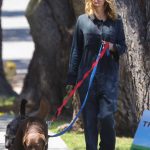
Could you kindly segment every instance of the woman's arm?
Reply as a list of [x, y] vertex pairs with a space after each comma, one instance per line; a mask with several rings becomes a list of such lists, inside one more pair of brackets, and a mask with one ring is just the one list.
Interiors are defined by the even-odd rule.
[[117, 38], [116, 43], [113, 44], [112, 52], [113, 51], [114, 53], [115, 51], [118, 56], [119, 56], [123, 54], [126, 50], [127, 48], [125, 40], [125, 36], [124, 32], [123, 23], [121, 17], [119, 16], [117, 20], [116, 32], [117, 36], [116, 34]]
[[67, 84], [70, 85], [75, 85], [77, 77], [78, 72], [78, 68], [81, 60], [83, 49], [83, 35], [80, 25], [80, 16], [77, 20], [74, 33], [73, 38], [71, 50], [69, 64], [69, 68], [67, 78]]

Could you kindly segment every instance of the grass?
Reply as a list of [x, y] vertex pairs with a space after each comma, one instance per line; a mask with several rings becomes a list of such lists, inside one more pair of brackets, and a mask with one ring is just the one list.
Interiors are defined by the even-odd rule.
[[0, 107], [10, 106], [13, 105], [14, 101], [15, 101], [15, 97], [9, 97], [11, 98], [4, 99], [0, 98]]
[[[85, 150], [85, 146], [84, 135], [83, 133], [69, 132], [68, 132], [63, 135], [61, 137], [67, 145], [71, 150]], [[133, 140], [132, 138], [121, 137], [117, 137], [116, 142], [116, 149], [114, 150], [130, 150], [131, 145]], [[52, 123], [52, 125], [50, 126], [50, 130], [55, 133], [57, 132], [57, 127], [66, 123], [65, 121], [59, 121]]]
[[130, 150], [133, 140], [132, 138], [121, 137], [117, 137], [116, 144], [116, 150]]
[[13, 112], [12, 112], [15, 99], [15, 97], [3, 98], [1, 96], [0, 101], [0, 116], [4, 115], [6, 113], [13, 114]]

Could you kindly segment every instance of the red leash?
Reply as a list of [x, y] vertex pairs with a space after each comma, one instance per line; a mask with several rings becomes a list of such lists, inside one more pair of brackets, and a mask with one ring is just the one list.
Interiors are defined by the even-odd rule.
[[77, 83], [73, 89], [66, 98], [64, 98], [62, 105], [58, 108], [56, 113], [55, 116], [53, 116], [51, 120], [52, 122], [55, 121], [58, 116], [60, 116], [61, 113], [64, 106], [68, 103], [69, 99], [73, 96], [77, 89], [81, 86], [83, 82], [88, 76], [93, 69], [98, 63], [99, 61], [104, 55], [107, 49], [109, 49], [109, 42], [104, 42], [106, 43], [102, 43], [102, 45], [103, 47], [98, 59], [99, 60], [94, 61], [92, 64], [91, 68], [86, 72], [81, 80]]

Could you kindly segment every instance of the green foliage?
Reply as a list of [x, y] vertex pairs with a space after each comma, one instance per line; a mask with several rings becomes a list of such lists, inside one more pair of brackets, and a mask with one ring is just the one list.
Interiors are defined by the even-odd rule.
[[4, 98], [0, 98], [0, 107], [9, 106], [13, 105], [15, 100], [15, 97], [11, 97], [6, 99]]
[[16, 64], [12, 61], [6, 61], [4, 64], [4, 69], [6, 76], [6, 77], [9, 81], [12, 80], [13, 76], [16, 74]]

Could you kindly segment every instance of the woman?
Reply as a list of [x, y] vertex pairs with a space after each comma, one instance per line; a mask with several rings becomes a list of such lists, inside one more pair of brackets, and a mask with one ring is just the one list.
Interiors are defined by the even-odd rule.
[[[100, 61], [97, 67], [96, 75], [92, 84], [86, 105], [83, 111], [83, 119], [85, 132], [86, 150], [97, 150], [98, 136], [98, 131], [100, 131], [100, 136], [101, 140], [100, 145], [100, 150], [115, 150], [115, 127], [114, 114], [117, 109], [118, 81], [119, 61], [119, 57], [126, 51], [126, 47], [124, 31], [122, 22], [121, 17], [117, 16], [115, 8], [115, 4], [114, 0], [86, 0], [85, 5], [85, 11], [86, 13], [78, 17], [75, 29], [72, 46], [70, 58], [68, 75], [67, 80], [67, 87], [71, 88], [75, 85], [77, 81], [81, 80], [85, 72], [91, 67], [92, 63], [96, 58], [100, 47], [102, 43], [109, 42], [109, 48], [102, 59]], [[89, 76], [78, 90], [80, 96], [81, 104], [85, 97], [87, 90], [89, 82]]]

